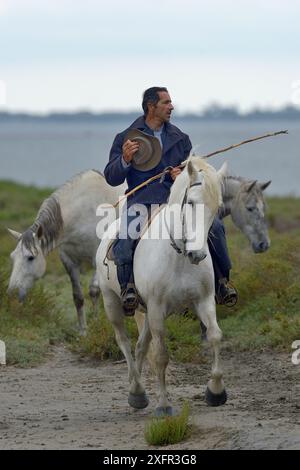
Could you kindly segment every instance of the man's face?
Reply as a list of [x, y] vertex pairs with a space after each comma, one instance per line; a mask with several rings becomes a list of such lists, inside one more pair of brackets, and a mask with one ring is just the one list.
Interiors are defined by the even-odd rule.
[[161, 91], [163, 92], [158, 92], [159, 98], [160, 98], [157, 104], [153, 106], [154, 110], [154, 117], [160, 118], [159, 119], [163, 122], [168, 122], [170, 119], [172, 110], [174, 109], [170, 96], [167, 92]]

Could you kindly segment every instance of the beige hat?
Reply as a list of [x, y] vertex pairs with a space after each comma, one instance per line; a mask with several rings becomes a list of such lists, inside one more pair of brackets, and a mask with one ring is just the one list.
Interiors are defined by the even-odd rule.
[[152, 169], [158, 165], [161, 159], [162, 155], [162, 151], [161, 146], [159, 140], [155, 137], [137, 129], [130, 129], [125, 138], [125, 142], [128, 139], [133, 140], [139, 143], [139, 150], [135, 153], [131, 162], [132, 166], [136, 169], [142, 171], [147, 171]]

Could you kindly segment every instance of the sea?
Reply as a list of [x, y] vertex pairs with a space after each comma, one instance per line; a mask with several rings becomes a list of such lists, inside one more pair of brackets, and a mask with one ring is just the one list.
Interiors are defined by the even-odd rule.
[[[56, 188], [76, 174], [87, 169], [95, 169], [103, 171], [109, 159], [109, 152], [115, 135], [128, 127], [132, 123], [123, 118], [106, 122], [72, 122], [66, 121], [58, 122], [1, 122], [0, 127], [0, 180], [9, 180], [29, 185]], [[291, 196], [300, 197], [300, 121], [275, 119], [271, 120], [254, 120], [198, 121], [178, 118], [171, 121], [189, 135], [193, 145], [193, 154], [204, 155], [254, 137], [282, 130], [288, 130], [288, 135], [281, 135], [245, 145], [210, 158], [209, 162], [218, 169], [227, 160], [230, 174], [244, 177], [262, 182], [272, 180], [272, 184], [266, 189], [268, 196]]]

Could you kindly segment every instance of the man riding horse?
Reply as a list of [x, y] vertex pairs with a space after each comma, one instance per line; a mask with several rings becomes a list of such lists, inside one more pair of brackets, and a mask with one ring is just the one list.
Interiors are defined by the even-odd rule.
[[[143, 95], [142, 107], [145, 114], [134, 121], [131, 126], [116, 136], [111, 149], [108, 163], [104, 171], [105, 178], [110, 185], [115, 186], [122, 184], [126, 178], [128, 186], [127, 192], [169, 167], [173, 167], [165, 174], [163, 179], [157, 179], [144, 186], [128, 197], [126, 206], [121, 218], [120, 232], [113, 248], [114, 257], [117, 268], [117, 275], [121, 290], [124, 313], [129, 316], [134, 314], [139, 302], [138, 294], [134, 286], [133, 271], [133, 258], [138, 236], [130, 229], [138, 219], [141, 230], [144, 221], [149, 217], [151, 206], [164, 204], [168, 199], [171, 187], [175, 179], [181, 172], [180, 164], [189, 156], [192, 146], [188, 135], [169, 122], [174, 108], [168, 90], [163, 87], [153, 87], [146, 90]], [[235, 304], [237, 299], [237, 291], [228, 284], [231, 265], [228, 253], [223, 222], [216, 216], [210, 230], [209, 247], [213, 262], [215, 278], [216, 299], [217, 303], [229, 305]], [[148, 160], [138, 153], [142, 146], [149, 150]], [[142, 212], [141, 205], [147, 209]]]

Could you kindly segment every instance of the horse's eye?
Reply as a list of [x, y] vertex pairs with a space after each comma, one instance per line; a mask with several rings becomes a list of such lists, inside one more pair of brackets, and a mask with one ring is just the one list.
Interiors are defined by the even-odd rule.
[[29, 256], [27, 257], [28, 261], [32, 262], [35, 258], [34, 257], [34, 256]]
[[255, 209], [255, 207], [247, 207], [247, 209], [249, 212], [253, 212]]

